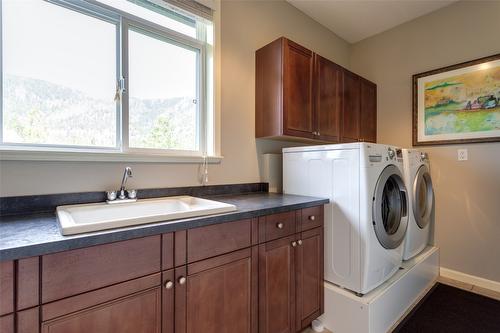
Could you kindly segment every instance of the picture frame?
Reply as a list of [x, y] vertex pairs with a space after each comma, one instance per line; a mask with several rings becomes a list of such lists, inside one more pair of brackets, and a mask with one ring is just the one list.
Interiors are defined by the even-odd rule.
[[495, 142], [500, 141], [500, 53], [494, 55], [441, 68], [413, 75], [412, 79], [413, 83], [413, 146]]

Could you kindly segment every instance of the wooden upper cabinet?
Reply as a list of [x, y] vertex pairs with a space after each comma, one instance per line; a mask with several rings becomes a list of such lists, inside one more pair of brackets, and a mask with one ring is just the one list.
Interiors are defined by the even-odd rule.
[[316, 130], [317, 139], [334, 142], [340, 142], [340, 119], [342, 107], [342, 87], [343, 71], [341, 67], [332, 62], [327, 59], [315, 54], [314, 87], [315, 97], [314, 102]]
[[301, 136], [312, 139], [313, 133], [312, 82], [313, 60], [313, 52], [291, 41], [284, 39], [283, 45], [284, 49], [284, 74], [283, 111], [284, 127], [283, 131], [285, 135], [296, 136]]
[[377, 134], [377, 89], [376, 84], [364, 79], [361, 79], [360, 86], [360, 141], [372, 142], [376, 142]]
[[285, 38], [280, 38], [256, 51], [256, 137], [269, 137], [290, 136], [312, 138], [314, 129], [312, 80], [313, 70], [313, 52]]
[[359, 141], [360, 125], [360, 78], [356, 74], [346, 71], [345, 70], [343, 80], [343, 98], [342, 121], [342, 142], [348, 142]]
[[278, 138], [283, 137], [288, 138], [292, 137], [337, 143], [341, 142], [376, 141], [376, 85], [288, 39], [282, 37], [256, 51], [256, 84], [255, 117], [256, 137]]

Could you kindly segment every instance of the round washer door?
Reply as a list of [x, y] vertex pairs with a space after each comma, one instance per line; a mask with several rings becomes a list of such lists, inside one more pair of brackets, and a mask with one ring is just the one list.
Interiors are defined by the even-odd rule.
[[426, 227], [430, 222], [434, 199], [434, 195], [432, 182], [429, 171], [428, 167], [426, 165], [422, 165], [417, 171], [413, 185], [413, 201], [412, 199], [413, 212], [417, 225], [422, 229]]
[[374, 228], [377, 238], [382, 246], [387, 249], [393, 249], [398, 247], [404, 239], [407, 227], [408, 218], [407, 217], [407, 194], [402, 175], [398, 168], [393, 165], [389, 165], [382, 171], [377, 182], [374, 194], [373, 201], [372, 212]]

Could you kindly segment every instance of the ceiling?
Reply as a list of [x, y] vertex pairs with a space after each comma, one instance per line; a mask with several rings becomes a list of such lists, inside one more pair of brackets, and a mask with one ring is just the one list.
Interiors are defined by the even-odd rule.
[[403, 23], [429, 13], [446, 6], [456, 1], [456, 0], [354, 0], [285, 0], [342, 38], [351, 43], [355, 43], [359, 41], [392, 28]]

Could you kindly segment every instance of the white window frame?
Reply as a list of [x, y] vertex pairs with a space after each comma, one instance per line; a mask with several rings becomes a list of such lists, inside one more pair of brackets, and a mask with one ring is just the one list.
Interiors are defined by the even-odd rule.
[[[116, 54], [116, 66], [117, 81], [124, 79], [124, 90], [120, 99], [117, 103], [116, 136], [116, 147], [93, 147], [65, 145], [19, 144], [3, 143], [1, 134], [3, 129], [2, 118], [0, 116], [0, 160], [35, 160], [58, 161], [113, 161], [151, 162], [190, 163], [202, 163], [205, 158], [211, 163], [217, 163], [221, 161], [220, 146], [218, 94], [219, 86], [211, 82], [214, 95], [211, 99], [214, 105], [210, 108], [213, 114], [209, 114], [207, 90], [207, 68], [206, 45], [199, 40], [133, 15], [97, 2], [93, 0], [44, 0], [50, 3], [58, 5], [117, 25]], [[134, 148], [129, 146], [129, 123], [128, 36], [129, 28], [145, 32], [183, 47], [198, 51], [197, 104], [198, 125], [197, 136], [198, 150], [153, 149], [147, 148]], [[0, 82], [0, 97], [2, 101], [0, 107], [3, 108], [3, 73]], [[0, 70], [3, 72], [2, 46], [0, 42]], [[0, 16], [0, 35], [2, 32], [2, 21]], [[214, 68], [218, 61], [214, 59]]]

